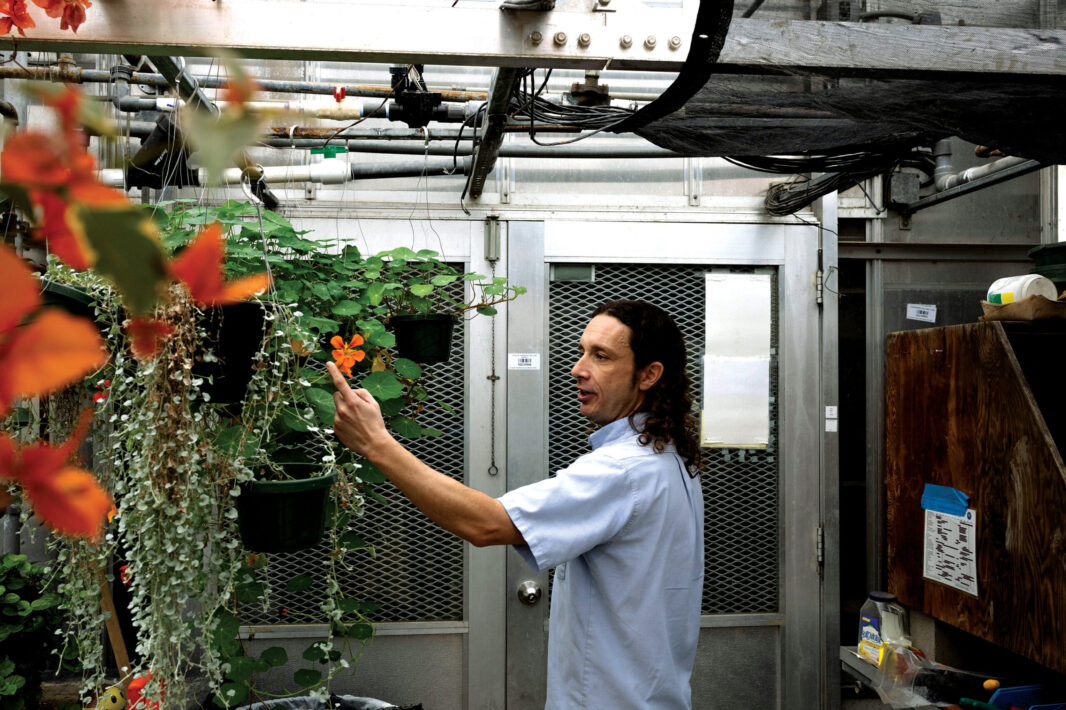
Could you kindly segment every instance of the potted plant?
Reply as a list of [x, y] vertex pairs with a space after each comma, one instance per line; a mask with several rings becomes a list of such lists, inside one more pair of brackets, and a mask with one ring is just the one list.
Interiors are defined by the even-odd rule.
[[505, 277], [489, 277], [473, 272], [461, 272], [440, 259], [437, 252], [428, 249], [415, 252], [405, 246], [379, 253], [367, 259], [363, 275], [368, 283], [367, 294], [368, 303], [378, 314], [383, 316], [395, 335], [397, 349], [402, 356], [418, 362], [431, 363], [446, 361], [449, 357], [452, 332], [455, 324], [467, 313], [495, 316], [497, 312], [495, 305], [515, 299], [526, 291], [524, 287], [508, 285]]

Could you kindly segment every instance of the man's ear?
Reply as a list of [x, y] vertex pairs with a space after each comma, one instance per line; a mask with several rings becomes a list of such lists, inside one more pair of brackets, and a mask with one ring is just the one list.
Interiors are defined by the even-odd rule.
[[642, 369], [638, 376], [638, 386], [641, 391], [647, 391], [659, 381], [664, 371], [664, 367], [661, 362], [656, 361], [649, 364]]

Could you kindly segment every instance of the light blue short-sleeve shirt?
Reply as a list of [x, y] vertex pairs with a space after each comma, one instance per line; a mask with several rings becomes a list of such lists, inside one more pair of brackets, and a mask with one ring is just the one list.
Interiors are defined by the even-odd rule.
[[527, 543], [515, 548], [536, 571], [556, 568], [550, 610], [546, 710], [691, 709], [690, 681], [698, 639], [703, 579], [703, 503], [699, 480], [690, 476], [672, 445], [660, 453], [640, 444], [627, 418], [598, 429], [589, 439], [593, 450], [553, 477], [509, 492], [499, 499]]

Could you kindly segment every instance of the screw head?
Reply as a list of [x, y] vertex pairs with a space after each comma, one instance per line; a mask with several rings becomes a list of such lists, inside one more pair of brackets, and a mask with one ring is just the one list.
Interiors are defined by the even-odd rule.
[[590, 34], [586, 33], [582, 33], [578, 38], [578, 44], [582, 47], [588, 47], [591, 42], [591, 38]]
[[644, 44], [645, 48], [651, 49], [655, 48], [657, 41], [655, 37], [650, 35], [645, 39]]
[[619, 43], [622, 48], [631, 48], [633, 41], [631, 35], [623, 35], [620, 39]]
[[568, 38], [565, 32], [560, 31], [555, 33], [554, 38], [554, 44], [561, 46], [566, 44]]
[[682, 41], [679, 36], [672, 36], [669, 42], [669, 48], [675, 50], [681, 47]]
[[543, 39], [543, 34], [539, 31], [535, 30], [530, 33], [529, 38], [532, 44], [539, 44]]

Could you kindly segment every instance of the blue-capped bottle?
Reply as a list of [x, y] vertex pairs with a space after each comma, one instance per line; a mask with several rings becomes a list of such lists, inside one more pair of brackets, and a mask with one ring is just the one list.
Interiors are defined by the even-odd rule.
[[883, 657], [885, 644], [909, 645], [909, 632], [906, 611], [897, 601], [894, 594], [881, 591], [871, 591], [860, 611], [858, 647], [857, 651], [859, 656], [875, 666], [879, 666]]

